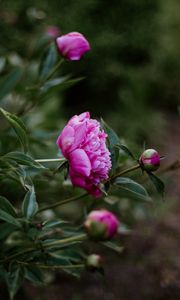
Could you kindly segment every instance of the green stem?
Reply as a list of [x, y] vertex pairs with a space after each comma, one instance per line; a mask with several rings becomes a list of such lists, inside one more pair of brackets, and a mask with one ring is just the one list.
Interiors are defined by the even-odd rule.
[[37, 263], [30, 263], [19, 261], [17, 261], [17, 263], [25, 266], [32, 266], [41, 268], [46, 269], [56, 269], [63, 268], [61, 269], [65, 268], [67, 269], [78, 268], [83, 268], [86, 266], [83, 264], [69, 265], [65, 266], [67, 265], [45, 265]]
[[40, 209], [39, 209], [37, 213], [39, 213], [46, 210], [54, 208], [58, 206], [59, 206], [75, 201], [83, 198], [87, 196], [88, 194], [89, 193], [86, 193], [82, 194], [78, 196], [73, 197], [60, 201], [57, 202], [53, 204], [49, 205], [46, 206]]
[[50, 79], [56, 72], [64, 61], [63, 57], [61, 60], [59, 60], [55, 67], [53, 69], [45, 79], [44, 81], [46, 81]]
[[48, 162], [57, 162], [66, 161], [66, 159], [64, 158], [56, 158], [54, 159], [36, 159], [35, 161], [39, 163]]
[[81, 240], [79, 241], [86, 239], [87, 237], [87, 235], [86, 234], [82, 234], [78, 236], [69, 237], [61, 240], [53, 241], [55, 242], [50, 242], [44, 245], [43, 244], [43, 248], [51, 248], [51, 247], [60, 245], [66, 243], [72, 243], [70, 242]]
[[128, 173], [135, 170], [140, 168], [140, 165], [138, 164], [134, 166], [133, 166], [118, 173], [111, 177], [110, 180], [113, 180], [118, 177]]

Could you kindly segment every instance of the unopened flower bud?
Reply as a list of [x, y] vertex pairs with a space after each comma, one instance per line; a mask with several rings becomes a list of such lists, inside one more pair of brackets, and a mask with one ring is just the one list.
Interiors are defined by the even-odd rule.
[[67, 59], [72, 61], [75, 60], [80, 60], [83, 55], [88, 51], [90, 50], [90, 46], [88, 41], [87, 40], [81, 33], [76, 32], [72, 32], [61, 36], [56, 39], [57, 48], [60, 54]]
[[60, 31], [58, 27], [56, 26], [48, 26], [46, 29], [46, 35], [51, 38], [55, 39], [56, 38], [60, 35]]
[[158, 169], [160, 165], [160, 156], [158, 152], [156, 150], [152, 149], [146, 149], [142, 154], [139, 160], [139, 162], [141, 166], [144, 170], [150, 171], [154, 171]]
[[43, 226], [43, 224], [42, 223], [38, 223], [37, 222], [36, 227], [38, 230], [42, 230]]
[[88, 268], [91, 272], [92, 271], [102, 268], [102, 257], [100, 255], [96, 254], [93, 254], [89, 255], [86, 259], [86, 264], [87, 270]]
[[106, 240], [110, 239], [117, 233], [119, 222], [115, 215], [112, 213], [104, 209], [100, 210], [95, 210], [90, 213], [87, 217], [85, 222], [84, 225], [90, 237], [97, 240]]

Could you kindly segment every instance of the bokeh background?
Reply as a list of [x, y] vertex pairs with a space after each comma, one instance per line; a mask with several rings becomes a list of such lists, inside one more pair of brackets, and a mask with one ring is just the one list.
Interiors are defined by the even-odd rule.
[[[32, 113], [29, 120], [29, 126], [50, 131], [58, 131], [69, 117], [84, 111], [90, 111], [93, 117], [102, 117], [116, 130], [120, 137], [124, 141], [138, 153], [142, 151], [144, 143], [149, 147], [154, 147], [167, 157], [162, 163], [164, 168], [180, 158], [180, 153], [180, 99], [180, 20], [179, 16], [180, 8], [180, 0], [114, 0], [110, 1], [96, 0], [57, 1], [33, 0], [26, 1], [22, 0], [0, 0], [0, 71], [2, 76], [13, 66], [25, 65], [28, 69], [28, 77], [23, 79], [25, 84], [30, 81], [37, 67], [37, 61], [42, 57], [44, 49], [44, 40], [47, 36], [47, 28], [52, 25], [57, 26], [62, 34], [74, 31], [82, 32], [90, 42], [91, 50], [80, 62], [65, 63], [60, 71], [61, 76], [69, 74], [73, 77], [84, 78], [67, 89], [62, 89], [55, 95], [49, 95], [48, 101], [42, 102], [37, 111]], [[180, 191], [179, 184], [180, 174], [178, 169], [163, 176], [166, 183], [166, 202], [156, 205], [150, 212], [138, 205], [130, 205], [124, 199], [120, 204], [122, 218], [131, 219], [129, 223], [135, 224], [135, 233], [127, 244], [127, 251], [121, 258], [112, 256], [107, 259], [108, 276], [104, 279], [95, 275], [85, 275], [80, 282], [61, 274], [57, 276], [51, 288], [33, 288], [27, 284], [16, 299], [28, 299], [45, 300], [50, 298], [54, 300], [68, 299], [73, 300], [81, 300], [85, 298], [89, 300], [140, 299], [179, 299], [180, 293], [179, 270], [180, 266], [178, 236], [180, 229], [178, 219], [180, 215], [179, 210], [179, 201]], [[23, 91], [20, 98], [14, 98], [10, 97], [6, 99], [6, 106], [15, 112], [24, 104]], [[35, 154], [40, 153], [33, 145], [31, 150]], [[42, 158], [48, 149], [41, 149]], [[22, 85], [19, 89], [21, 93]]]

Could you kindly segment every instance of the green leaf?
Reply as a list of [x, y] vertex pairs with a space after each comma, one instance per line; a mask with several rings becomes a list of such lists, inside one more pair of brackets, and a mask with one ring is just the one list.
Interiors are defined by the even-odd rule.
[[46, 229], [51, 229], [51, 228], [59, 226], [63, 224], [67, 224], [68, 222], [67, 221], [59, 220], [52, 220], [48, 221], [44, 223], [43, 224], [43, 230]]
[[17, 215], [14, 207], [13, 206], [5, 197], [1, 196], [0, 197], [0, 209], [6, 212], [12, 216], [15, 217], [17, 217]]
[[37, 285], [42, 285], [43, 283], [44, 278], [43, 273], [39, 268], [35, 266], [30, 266], [30, 265], [26, 267], [25, 268], [25, 278]]
[[105, 132], [107, 133], [108, 137], [108, 144], [111, 155], [112, 167], [113, 171], [115, 171], [118, 166], [119, 152], [118, 145], [120, 145], [120, 140], [119, 138], [112, 128], [111, 128], [106, 124], [102, 118], [101, 119], [101, 125]]
[[25, 126], [23, 122], [16, 116], [8, 112], [1, 108], [0, 109], [0, 110], [4, 116], [16, 133], [21, 144], [22, 144], [25, 153], [26, 152], [28, 151], [28, 142], [27, 131]]
[[30, 167], [39, 168], [43, 168], [45, 167], [40, 164], [41, 163], [36, 162], [33, 158], [26, 154], [19, 152], [10, 152], [8, 153], [2, 157], [9, 160], [15, 161], [19, 164], [21, 165], [25, 165]]
[[36, 197], [33, 185], [28, 192], [26, 194], [24, 200], [22, 204], [22, 212], [25, 217], [29, 219], [33, 217], [36, 213], [38, 210], [38, 204], [36, 200]]
[[18, 227], [21, 227], [21, 225], [18, 221], [18, 220], [8, 213], [1, 209], [0, 210], [0, 220], [2, 220], [6, 222], [14, 225]]
[[19, 266], [13, 266], [14, 268], [13, 270], [7, 273], [6, 280], [10, 297], [11, 300], [12, 300], [20, 287], [23, 281], [24, 277], [24, 273], [23, 269]]
[[121, 254], [123, 252], [124, 248], [123, 246], [120, 246], [115, 243], [110, 241], [105, 241], [107, 242], [102, 242], [103, 246], [104, 245], [108, 248], [112, 250], [113, 250], [119, 254]]
[[165, 190], [164, 184], [160, 179], [160, 178], [156, 176], [152, 173], [151, 172], [147, 172], [148, 175], [150, 179], [154, 185], [158, 193], [161, 194], [162, 198], [164, 195], [164, 188]]
[[118, 145], [117, 145], [120, 149], [124, 151], [128, 156], [134, 160], [135, 160], [135, 158], [133, 154], [125, 145], [120, 144]]
[[68, 76], [64, 76], [62, 77], [56, 78], [46, 81], [42, 87], [41, 85], [40, 91], [43, 93], [45, 93], [51, 90], [55, 91], [59, 90], [57, 89], [62, 86], [65, 81], [69, 78]]
[[138, 199], [146, 201], [151, 201], [151, 199], [148, 194], [146, 190], [143, 186], [131, 179], [126, 177], [117, 177], [113, 182], [113, 184], [118, 185], [118, 186], [121, 190], [126, 192], [127, 196], [130, 195]]
[[2, 223], [4, 224], [0, 224], [0, 241], [5, 239], [13, 232], [17, 229], [14, 225], [7, 223]]
[[101, 125], [103, 129], [104, 129], [108, 136], [109, 144], [110, 148], [114, 148], [113, 147], [118, 145], [120, 144], [120, 140], [119, 138], [112, 128], [108, 126], [102, 118], [101, 119]]
[[47, 50], [42, 57], [39, 70], [39, 74], [41, 79], [43, 79], [47, 77], [52, 70], [56, 62], [57, 58], [57, 53], [56, 48], [53, 42], [48, 48]]
[[18, 67], [16, 67], [6, 76], [3, 79], [0, 83], [0, 100], [4, 98], [7, 94], [11, 92], [11, 91], [16, 85], [20, 80], [22, 76], [22, 69]]
[[52, 94], [59, 92], [60, 90], [64, 90], [74, 85], [80, 81], [84, 79], [84, 77], [77, 78], [68, 80], [69, 76], [63, 76], [63, 77], [52, 79], [45, 82], [44, 85], [41, 86], [40, 91], [41, 92], [40, 94], [42, 101], [45, 97], [49, 97]]

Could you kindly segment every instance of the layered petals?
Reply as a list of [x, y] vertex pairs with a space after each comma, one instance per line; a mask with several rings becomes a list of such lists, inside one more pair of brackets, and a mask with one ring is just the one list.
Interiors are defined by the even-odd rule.
[[108, 179], [108, 174], [111, 167], [110, 153], [106, 145], [106, 140], [107, 136], [105, 132], [100, 128], [100, 123], [96, 120], [90, 118], [89, 112], [85, 112], [81, 114], [73, 116], [62, 131], [57, 140], [57, 145], [61, 150], [64, 156], [68, 159], [69, 163], [69, 175], [73, 185], [81, 187], [87, 190], [87, 192], [96, 197], [100, 197], [102, 193], [98, 185], [104, 180]]

